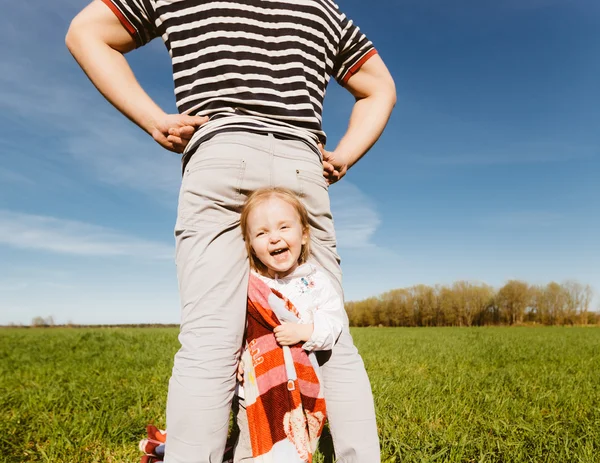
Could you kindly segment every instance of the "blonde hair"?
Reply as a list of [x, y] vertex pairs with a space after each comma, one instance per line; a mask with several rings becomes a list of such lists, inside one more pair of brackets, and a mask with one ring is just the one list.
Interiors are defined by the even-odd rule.
[[248, 219], [250, 212], [259, 205], [272, 198], [278, 198], [292, 206], [298, 214], [303, 232], [307, 237], [306, 243], [302, 245], [301, 252], [298, 261], [299, 266], [308, 260], [310, 253], [310, 232], [308, 214], [306, 209], [297, 196], [292, 190], [282, 187], [268, 187], [255, 190], [249, 195], [242, 209], [240, 221], [240, 225], [248, 254], [251, 268], [261, 273], [266, 273], [267, 269], [265, 265], [257, 258], [252, 248]]

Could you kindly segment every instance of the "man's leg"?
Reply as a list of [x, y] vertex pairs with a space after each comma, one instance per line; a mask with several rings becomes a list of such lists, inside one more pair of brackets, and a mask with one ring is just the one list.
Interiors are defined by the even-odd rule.
[[[372, 391], [363, 361], [354, 344], [347, 326], [342, 332], [332, 352], [331, 356], [322, 366], [322, 372], [328, 417], [337, 461], [345, 463], [380, 463], [380, 450]], [[312, 241], [312, 252], [314, 259], [331, 274], [333, 278], [339, 275], [339, 268], [334, 247], [327, 243], [316, 243]]]
[[[323, 382], [330, 429], [338, 462], [347, 463], [380, 463], [380, 450], [375, 417], [375, 412], [371, 388], [362, 359], [353, 343], [347, 324], [329, 358], [322, 367]], [[275, 153], [274, 184], [294, 189], [300, 196], [308, 211], [311, 228], [311, 243], [313, 259], [329, 273], [339, 293], [343, 296], [341, 281], [342, 274], [336, 249], [335, 234], [327, 186], [322, 174], [322, 166], [316, 154], [312, 152], [302, 142], [288, 141], [278, 141]]]
[[240, 189], [245, 169], [244, 150], [219, 143], [218, 136], [200, 147], [188, 164], [182, 181], [176, 230], [176, 260], [182, 309], [181, 316], [180, 349], [176, 355], [169, 390], [167, 408], [167, 426], [166, 463], [221, 463], [228, 430], [229, 414], [235, 386], [235, 374], [244, 331], [247, 291], [247, 257], [239, 226]]
[[238, 438], [235, 444], [234, 451], [234, 463], [246, 462], [250, 462], [253, 460], [252, 455], [252, 448], [249, 430], [248, 418], [246, 408], [245, 399], [238, 399], [238, 407], [235, 416], [239, 432]]

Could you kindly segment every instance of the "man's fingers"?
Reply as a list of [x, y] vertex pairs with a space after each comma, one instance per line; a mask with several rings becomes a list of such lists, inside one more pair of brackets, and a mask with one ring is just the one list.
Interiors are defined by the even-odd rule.
[[192, 126], [194, 127], [198, 127], [208, 122], [209, 118], [206, 116], [182, 116], [181, 122], [186, 125]]
[[323, 165], [324, 173], [328, 173], [329, 175], [333, 174], [335, 170], [334, 166], [330, 163], [326, 161], [323, 161]]
[[168, 138], [170, 142], [177, 145], [183, 150], [187, 144], [191, 139], [194, 133], [195, 129], [190, 126], [186, 126], [182, 128], [170, 128]]
[[340, 179], [340, 172], [330, 163], [326, 161], [323, 161], [323, 175], [327, 181], [330, 185], [336, 182]]
[[177, 153], [182, 153], [187, 145], [189, 141], [190, 140], [186, 140], [170, 135], [167, 138], [168, 143], [172, 144], [171, 145], [171, 150]]
[[169, 135], [167, 138], [167, 139], [170, 143], [174, 145], [178, 145], [187, 144], [187, 140], [184, 141], [181, 137], [173, 135]]
[[178, 152], [174, 146], [162, 133], [157, 130], [157, 131], [153, 132], [152, 137], [153, 135], [154, 140], [164, 148], [170, 151], [177, 152]]
[[330, 175], [326, 177], [326, 179], [329, 185], [331, 185], [339, 181], [340, 177], [340, 173], [336, 170], [335, 172]]
[[195, 127], [191, 126], [186, 126], [179, 128], [179, 131], [178, 136], [184, 139], [188, 140], [192, 137], [195, 132]]
[[345, 174], [342, 174], [336, 170], [335, 173], [328, 178], [328, 181], [330, 185], [335, 183], [339, 181], [344, 175]]
[[330, 161], [332, 157], [332, 152], [330, 152], [326, 150], [322, 149], [321, 152], [322, 156], [324, 161]]

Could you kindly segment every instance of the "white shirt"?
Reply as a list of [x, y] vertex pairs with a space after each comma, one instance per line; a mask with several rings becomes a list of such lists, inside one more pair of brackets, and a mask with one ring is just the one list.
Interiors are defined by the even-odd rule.
[[348, 319], [341, 298], [326, 273], [319, 267], [311, 263], [305, 263], [296, 268], [292, 273], [282, 278], [273, 279], [256, 273], [255, 274], [271, 288], [278, 291], [289, 300], [299, 312], [300, 323], [313, 324], [313, 332], [310, 339], [304, 343], [303, 348], [308, 351], [328, 350], [332, 349]]

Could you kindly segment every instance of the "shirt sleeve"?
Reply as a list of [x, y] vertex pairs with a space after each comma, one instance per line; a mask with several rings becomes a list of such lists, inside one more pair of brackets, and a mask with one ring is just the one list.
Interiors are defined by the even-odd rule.
[[136, 47], [141, 47], [153, 39], [158, 35], [155, 25], [155, 12], [149, 0], [102, 0], [112, 11], [134, 39], [136, 43]]
[[315, 275], [315, 308], [313, 314], [313, 334], [309, 340], [305, 342], [303, 348], [308, 351], [331, 350], [337, 341], [345, 324], [346, 316], [342, 300], [327, 275], [318, 270]]
[[337, 55], [334, 64], [333, 75], [340, 85], [345, 85], [349, 78], [358, 71], [363, 64], [371, 57], [378, 53], [373, 45], [354, 23], [338, 10], [340, 20], [341, 36]]

